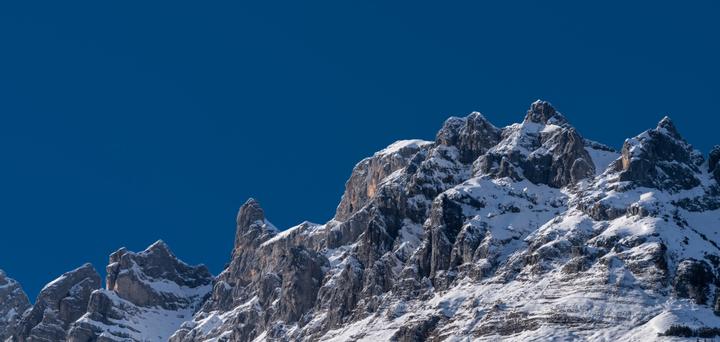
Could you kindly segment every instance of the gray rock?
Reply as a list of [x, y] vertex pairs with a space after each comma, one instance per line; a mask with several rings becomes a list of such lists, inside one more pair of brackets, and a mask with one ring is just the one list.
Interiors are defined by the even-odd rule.
[[[525, 178], [536, 184], [545, 184], [558, 188], [574, 184], [595, 174], [594, 163], [585, 148], [585, 140], [569, 124], [566, 119], [547, 102], [538, 100], [532, 104], [526, 115], [523, 124], [510, 126], [502, 132], [502, 140], [486, 154], [482, 155], [474, 164], [474, 175], [488, 175], [498, 178], [508, 177], [517, 180]], [[550, 129], [539, 129], [538, 127], [550, 127]]]
[[712, 173], [716, 181], [720, 182], [720, 167], [717, 166], [720, 162], [720, 146], [714, 146], [709, 155], [708, 162], [708, 171]]
[[634, 138], [626, 140], [623, 146], [621, 163], [617, 166], [620, 168], [619, 181], [631, 182], [636, 185], [677, 192], [684, 189], [689, 189], [699, 185], [700, 181], [696, 175], [699, 171], [699, 166], [703, 161], [702, 155], [698, 152], [681, 137], [669, 117], [664, 117], [655, 129], [646, 131]]
[[676, 274], [673, 287], [677, 296], [681, 298], [690, 298], [697, 304], [706, 304], [709, 297], [710, 286], [715, 282], [715, 277], [710, 267], [707, 262], [690, 259], [686, 259], [679, 263], [676, 270]]
[[31, 307], [30, 303], [27, 296], [18, 282], [11, 278], [7, 277], [4, 271], [0, 270], [0, 341], [4, 341], [12, 335], [14, 328], [23, 313]]
[[63, 341], [67, 330], [70, 324], [82, 316], [86, 312], [91, 292], [101, 287], [101, 280], [99, 274], [89, 263], [64, 274], [45, 286], [40, 292], [32, 309], [26, 312], [21, 319], [14, 336], [17, 341]]
[[[158, 241], [141, 252], [135, 253], [123, 248], [111, 254], [107, 268], [106, 289], [92, 292], [87, 307], [87, 315], [73, 323], [68, 333], [68, 342], [82, 342], [109, 339], [128, 341], [144, 341], [150, 339], [167, 339], [172, 332], [179, 328], [183, 321], [189, 320], [206, 298], [212, 286], [213, 278], [204, 265], [191, 266], [179, 260], [163, 241]], [[146, 326], [143, 322], [158, 316], [166, 316], [167, 318], [153, 322], [154, 326]]]

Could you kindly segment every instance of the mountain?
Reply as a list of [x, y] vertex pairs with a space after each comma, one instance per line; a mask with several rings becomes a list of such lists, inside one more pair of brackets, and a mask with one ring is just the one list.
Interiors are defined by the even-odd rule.
[[214, 278], [204, 266], [191, 266], [180, 261], [162, 241], [137, 254], [123, 249], [111, 254], [104, 289], [100, 289], [100, 278], [89, 264], [65, 274], [44, 288], [32, 308], [18, 284], [0, 273], [0, 335], [12, 341], [374, 341], [563, 340], [660, 340], [684, 337], [720, 337], [720, 146], [706, 158], [686, 141], [669, 118], [663, 118], [657, 126], [625, 141], [620, 152], [585, 138], [548, 101], [534, 101], [520, 123], [497, 128], [479, 113], [447, 119], [434, 141], [400, 140], [355, 165], [333, 219], [323, 224], [305, 222], [285, 230], [275, 228], [258, 202], [250, 198], [239, 210], [232, 256], [225, 270]]

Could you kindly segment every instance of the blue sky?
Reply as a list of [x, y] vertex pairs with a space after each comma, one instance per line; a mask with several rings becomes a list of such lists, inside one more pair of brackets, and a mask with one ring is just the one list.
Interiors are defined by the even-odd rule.
[[103, 271], [109, 253], [123, 246], [138, 251], [160, 238], [188, 263], [205, 263], [216, 274], [230, 258], [236, 210], [248, 197], [257, 197], [276, 226], [286, 228], [304, 220], [323, 222], [332, 216], [354, 163], [395, 140], [407, 138], [432, 139], [446, 117], [480, 111], [499, 127], [520, 120], [529, 104], [538, 97], [553, 102], [586, 137], [619, 147], [624, 139], [651, 127], [668, 113], [689, 141], [705, 153], [717, 142], [720, 61], [718, 5], [713, 1], [679, 2], [495, 2], [489, 5], [472, 2], [369, 2], [365, 1], [275, 2], [82, 2], [64, 3], [10, 2], [0, 5], [0, 197], [0, 268], [21, 282], [32, 299], [47, 281], [88, 261]]

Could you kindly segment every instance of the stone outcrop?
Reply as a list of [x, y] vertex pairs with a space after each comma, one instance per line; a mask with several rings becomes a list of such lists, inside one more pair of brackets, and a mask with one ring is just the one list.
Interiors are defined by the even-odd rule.
[[27, 296], [18, 282], [13, 279], [8, 277], [4, 271], [0, 270], [0, 341], [4, 341], [12, 335], [11, 329], [13, 329], [24, 312], [31, 307], [30, 303]]
[[[166, 339], [197, 311], [208, 295], [214, 279], [205, 266], [191, 266], [179, 260], [163, 241], [158, 241], [141, 252], [135, 253], [123, 248], [110, 255], [106, 279], [106, 289], [92, 292], [87, 307], [87, 313], [73, 324], [68, 334], [68, 341], [75, 342], [106, 340], [140, 341]], [[164, 317], [158, 321], [157, 316]]]
[[690, 259], [686, 259], [679, 263], [677, 267], [675, 279], [673, 284], [676, 295], [681, 298], [690, 298], [697, 304], [706, 304], [710, 296], [710, 291], [711, 287], [715, 282], [715, 277], [711, 268], [705, 261], [701, 261]]
[[681, 137], [671, 120], [666, 116], [660, 121], [655, 129], [649, 130], [631, 139], [626, 140], [623, 146], [621, 163], [617, 164], [620, 174], [619, 180], [629, 182], [638, 186], [657, 188], [670, 191], [686, 190], [699, 185], [700, 181], [696, 175], [699, 171], [699, 167], [703, 161], [702, 155], [698, 152]]
[[63, 341], [70, 324], [85, 314], [91, 293], [102, 285], [99, 274], [90, 264], [86, 264], [76, 269], [68, 272], [46, 285], [40, 292], [33, 307], [22, 316], [15, 331], [14, 338], [18, 341]]
[[510, 126], [502, 130], [502, 140], [476, 161], [474, 168], [474, 175], [490, 175], [494, 177], [509, 177], [515, 179], [525, 178], [536, 184], [545, 184], [558, 188], [574, 184], [593, 175], [595, 171], [595, 167], [591, 158], [585, 148], [585, 141], [574, 128], [569, 125], [568, 121], [547, 102], [543, 101], [535, 101], [527, 113], [523, 123]]

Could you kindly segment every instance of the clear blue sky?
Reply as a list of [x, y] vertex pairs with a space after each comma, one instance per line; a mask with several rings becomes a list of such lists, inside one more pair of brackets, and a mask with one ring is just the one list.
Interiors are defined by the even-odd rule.
[[664, 2], [495, 2], [486, 6], [469, 2], [399, 3], [356, 1], [223, 3], [219, 2], [41, 2], [13, 1], [0, 4], [0, 268], [22, 282], [31, 297], [49, 280], [88, 261], [103, 271], [109, 253], [122, 246], [139, 251], [157, 239], [164, 239], [188, 263], [206, 263], [216, 275], [230, 258], [236, 210], [249, 197], [257, 197], [276, 226], [286, 228], [304, 220], [323, 222], [331, 217], [354, 163], [399, 138], [432, 138], [446, 117], [480, 110], [498, 126], [521, 120], [530, 102], [540, 97], [554, 103], [585, 136], [618, 147], [624, 139], [651, 127], [667, 113], [691, 142], [705, 153], [719, 138], [720, 12], [716, 1]]

